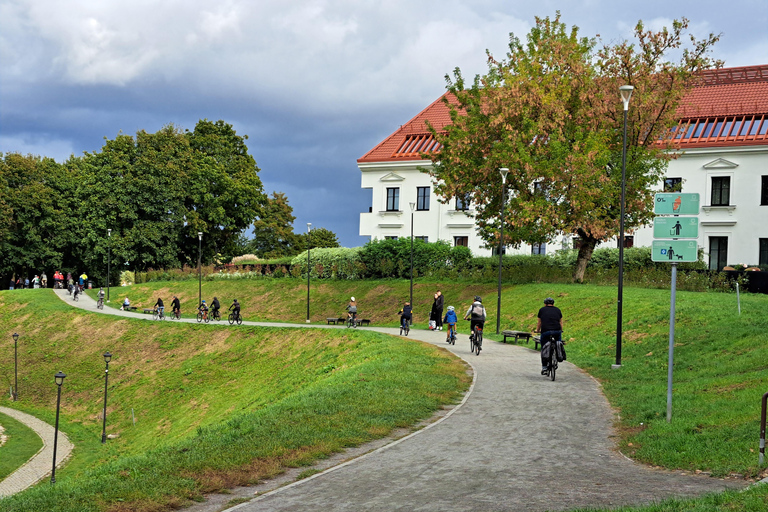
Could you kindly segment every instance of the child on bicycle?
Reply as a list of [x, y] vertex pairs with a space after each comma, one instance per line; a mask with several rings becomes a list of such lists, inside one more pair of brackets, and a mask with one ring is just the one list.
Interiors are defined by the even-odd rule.
[[103, 304], [105, 296], [105, 293], [103, 287], [101, 287], [98, 293], [98, 303]]
[[451, 337], [452, 333], [455, 337], [456, 326], [458, 319], [453, 306], [448, 306], [447, 312], [442, 322], [450, 327], [449, 328], [446, 334], [446, 342], [450, 342]]
[[485, 308], [482, 303], [481, 297], [475, 295], [474, 301], [464, 316], [464, 320], [470, 319], [470, 340], [474, 339], [473, 334], [476, 326], [482, 330], [487, 316]]
[[410, 302], [406, 301], [403, 307], [399, 312], [401, 319], [401, 328], [407, 331], [408, 326], [411, 322], [412, 318], [412, 307]]
[[350, 319], [355, 320], [357, 311], [356, 301], [354, 296], [352, 296], [349, 303], [346, 307], [346, 309], [348, 312], [348, 320]]
[[234, 318], [237, 319], [240, 317], [240, 308], [241, 308], [240, 304], [237, 299], [234, 299], [233, 302], [229, 308], [233, 313], [234, 314]]
[[207, 304], [205, 299], [204, 298], [198, 308], [199, 313], [201, 313], [205, 316], [207, 314], [208, 308]]

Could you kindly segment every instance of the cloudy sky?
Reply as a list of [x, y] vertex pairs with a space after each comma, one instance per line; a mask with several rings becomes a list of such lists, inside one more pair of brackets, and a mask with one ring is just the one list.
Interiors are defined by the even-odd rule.
[[554, 16], [559, 9], [566, 24], [579, 26], [583, 36], [599, 35], [604, 43], [629, 39], [639, 18], [652, 28], [669, 25], [673, 18], [688, 17], [694, 36], [723, 33], [714, 55], [732, 66], [768, 64], [768, 4], [765, 0], [620, 2], [603, 0], [520, 1], [486, 0], [131, 0], [0, 0], [0, 151], [48, 156], [62, 162], [72, 155], [95, 151], [119, 133], [153, 132], [170, 123], [191, 130], [199, 119], [223, 120], [233, 125], [239, 134], [249, 136], [248, 147], [258, 164], [266, 192], [285, 192], [296, 216], [296, 230], [301, 231], [307, 222], [335, 231], [344, 246], [358, 246], [365, 242], [359, 233], [359, 213], [368, 211], [372, 192], [361, 189], [356, 160], [444, 92], [444, 75], [459, 66], [467, 77], [484, 72], [486, 48], [499, 57], [506, 51], [510, 31], [523, 39], [538, 16]]

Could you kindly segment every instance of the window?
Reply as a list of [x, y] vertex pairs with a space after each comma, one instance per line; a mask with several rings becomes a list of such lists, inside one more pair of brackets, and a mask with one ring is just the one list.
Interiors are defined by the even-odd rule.
[[768, 205], [768, 176], [761, 176], [761, 200], [760, 205]]
[[423, 242], [428, 243], [428, 236], [415, 236], [414, 238]]
[[387, 198], [386, 211], [399, 211], [399, 188], [387, 188]]
[[676, 177], [672, 177], [664, 179], [664, 185], [663, 192], [682, 192], [682, 178]]
[[430, 191], [430, 187], [417, 187], [417, 204], [416, 209], [419, 211], [424, 211], [429, 210]]
[[710, 249], [709, 256], [709, 270], [720, 270], [727, 265], [727, 255], [728, 237], [709, 237], [709, 245]]
[[468, 247], [468, 236], [454, 236], [454, 246], [459, 246]]
[[469, 194], [464, 194], [466, 195], [456, 197], [456, 211], [465, 211], [469, 210], [470, 202], [470, 198]]
[[729, 204], [730, 177], [713, 177], [712, 181], [711, 206], [728, 206]]
[[759, 238], [759, 254], [758, 265], [768, 265], [768, 238]]
[[534, 255], [546, 255], [546, 243], [541, 243], [539, 244], [534, 244], [532, 245], [531, 254]]
[[397, 240], [398, 238], [398, 236], [385, 236], [384, 238], [387, 240]]
[[[626, 235], [624, 237], [624, 248], [630, 248], [634, 246], [634, 236], [628, 235], [630, 236]], [[617, 238], [617, 248], [619, 247], [620, 243], [620, 239]]]
[[[497, 245], [492, 248], [492, 256], [498, 256], [499, 254], [499, 249], [498, 245]], [[506, 253], [506, 246], [504, 247], [502, 247], [502, 255], [505, 255]]]

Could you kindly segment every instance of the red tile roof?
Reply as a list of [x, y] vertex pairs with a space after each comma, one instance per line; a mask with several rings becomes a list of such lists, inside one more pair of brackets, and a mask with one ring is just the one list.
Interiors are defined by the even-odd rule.
[[[702, 80], [682, 101], [678, 110], [685, 135], [680, 141], [683, 147], [739, 146], [768, 143], [763, 123], [768, 127], [768, 65], [714, 69], [702, 73]], [[438, 131], [451, 122], [448, 108], [443, 101], [444, 94], [359, 159], [357, 163], [421, 160], [420, 151], [439, 151], [439, 146], [429, 132], [425, 123], [427, 120]], [[733, 125], [750, 123], [751, 128], [743, 128], [744, 133], [726, 137], [722, 132], [720, 136], [701, 137], [704, 130], [693, 138], [695, 131], [689, 127], [698, 119], [700, 123], [710, 121], [717, 123], [718, 118], [725, 125], [730, 120]]]

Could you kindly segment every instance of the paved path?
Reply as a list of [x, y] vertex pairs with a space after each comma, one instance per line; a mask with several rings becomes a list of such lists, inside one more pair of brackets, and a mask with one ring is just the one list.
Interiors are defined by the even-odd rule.
[[[405, 438], [319, 474], [265, 494], [229, 510], [241, 512], [322, 510], [327, 511], [523, 511], [564, 510], [580, 507], [650, 503], [671, 496], [691, 496], [746, 486], [746, 482], [655, 470], [629, 460], [616, 451], [613, 413], [596, 380], [569, 363], [562, 363], [555, 383], [539, 374], [539, 353], [524, 347], [486, 341], [481, 356], [471, 355], [467, 335], [460, 335], [455, 347], [444, 344], [445, 332], [413, 331], [410, 337], [444, 347], [471, 364], [475, 372], [475, 382], [464, 402], [442, 420]], [[72, 305], [95, 311], [95, 301], [87, 297]], [[149, 319], [148, 315], [123, 312], [108, 308], [104, 312]], [[396, 333], [395, 329], [381, 328], [381, 332]], [[312, 325], [321, 328], [340, 328]]]
[[[20, 468], [0, 482], [0, 497], [9, 496], [30, 487], [50, 474], [52, 469], [53, 457], [53, 449], [54, 427], [26, 413], [6, 407], [0, 407], [0, 412], [11, 417], [25, 424], [36, 432], [43, 442], [43, 448]], [[57, 444], [57, 469], [70, 454], [74, 447], [66, 435], [59, 429]]]

